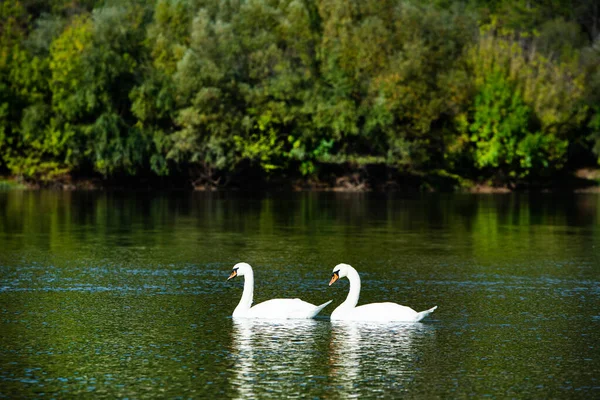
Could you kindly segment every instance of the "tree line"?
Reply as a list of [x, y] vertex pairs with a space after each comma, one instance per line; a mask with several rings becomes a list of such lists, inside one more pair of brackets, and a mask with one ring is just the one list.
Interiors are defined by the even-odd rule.
[[511, 182], [555, 176], [575, 166], [597, 164], [600, 153], [600, 5], [595, 0], [486, 0], [156, 0], [3, 0], [0, 4], [0, 172], [33, 181], [51, 181], [75, 174], [101, 176], [107, 179], [120, 176], [189, 176], [205, 184], [222, 184], [234, 176], [251, 171], [261, 178], [316, 177], [325, 165], [384, 165], [402, 171]]

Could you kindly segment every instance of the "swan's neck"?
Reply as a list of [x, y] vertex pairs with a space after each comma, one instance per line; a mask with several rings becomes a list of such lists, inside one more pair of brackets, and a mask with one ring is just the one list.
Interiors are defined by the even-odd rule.
[[236, 314], [242, 313], [250, 309], [252, 305], [253, 300], [254, 284], [254, 279], [253, 272], [251, 271], [244, 274], [244, 287], [241, 299], [238, 305], [234, 311], [233, 316], [236, 316]]
[[351, 268], [348, 272], [347, 277], [349, 281], [350, 285], [349, 292], [347, 297], [345, 301], [339, 306], [346, 308], [355, 308], [359, 300], [360, 293], [361, 287], [361, 281], [359, 275], [355, 269]]

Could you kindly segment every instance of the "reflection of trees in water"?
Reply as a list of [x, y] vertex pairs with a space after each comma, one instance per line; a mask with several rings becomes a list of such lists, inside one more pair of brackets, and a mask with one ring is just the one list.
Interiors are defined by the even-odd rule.
[[322, 361], [317, 360], [319, 353], [315, 347], [316, 330], [319, 324], [324, 324], [313, 320], [260, 321], [256, 320], [234, 320], [232, 335], [232, 352], [234, 359], [232, 385], [237, 391], [239, 398], [254, 398], [269, 395], [276, 397], [302, 396], [311, 380], [318, 378], [315, 368]]
[[418, 369], [419, 353], [423, 350], [421, 340], [431, 337], [434, 327], [419, 323], [403, 324], [381, 324], [332, 321], [329, 362], [330, 366], [330, 382], [339, 390], [342, 397], [357, 397], [364, 393], [373, 394], [372, 388], [379, 390], [386, 388], [405, 390], [414, 379]]

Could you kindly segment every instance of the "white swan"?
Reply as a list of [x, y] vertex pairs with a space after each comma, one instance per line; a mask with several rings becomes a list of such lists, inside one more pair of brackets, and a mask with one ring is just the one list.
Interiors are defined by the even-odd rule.
[[415, 322], [420, 321], [435, 310], [437, 306], [422, 312], [417, 312], [409, 307], [390, 302], [380, 303], [374, 303], [363, 305], [356, 307], [360, 296], [361, 282], [358, 272], [351, 266], [347, 264], [339, 264], [333, 269], [333, 273], [329, 284], [330, 286], [340, 278], [347, 277], [350, 282], [350, 286], [349, 293], [345, 301], [332, 312], [331, 316], [331, 320], [363, 321], [398, 322]]
[[248, 264], [242, 262], [235, 265], [228, 279], [229, 280], [238, 276], [244, 276], [245, 278], [243, 293], [240, 301], [232, 315], [235, 318], [254, 318], [277, 319], [306, 319], [315, 317], [323, 308], [329, 304], [332, 300], [318, 306], [309, 303], [298, 299], [272, 299], [253, 306], [254, 278], [252, 267]]

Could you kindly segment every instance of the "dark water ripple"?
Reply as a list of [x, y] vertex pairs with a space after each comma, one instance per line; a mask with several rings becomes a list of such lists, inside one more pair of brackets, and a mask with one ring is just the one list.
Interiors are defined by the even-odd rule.
[[[134, 398], [355, 398], [391, 397], [442, 398], [600, 398], [600, 240], [600, 198], [596, 195], [556, 196], [423, 196], [324, 194], [253, 196], [242, 194], [185, 194], [6, 192], [0, 197], [0, 397], [21, 398], [123, 397]], [[421, 324], [347, 324], [330, 322], [327, 315], [346, 297], [348, 283], [327, 287], [333, 265], [346, 261], [359, 269], [363, 282], [360, 302], [393, 301], [421, 310], [438, 304], [436, 312]], [[226, 281], [233, 263], [244, 260], [254, 265], [256, 278], [255, 303], [278, 297], [299, 297], [314, 304], [334, 299], [319, 318], [309, 321], [234, 321], [230, 316], [241, 296], [243, 281]]]

